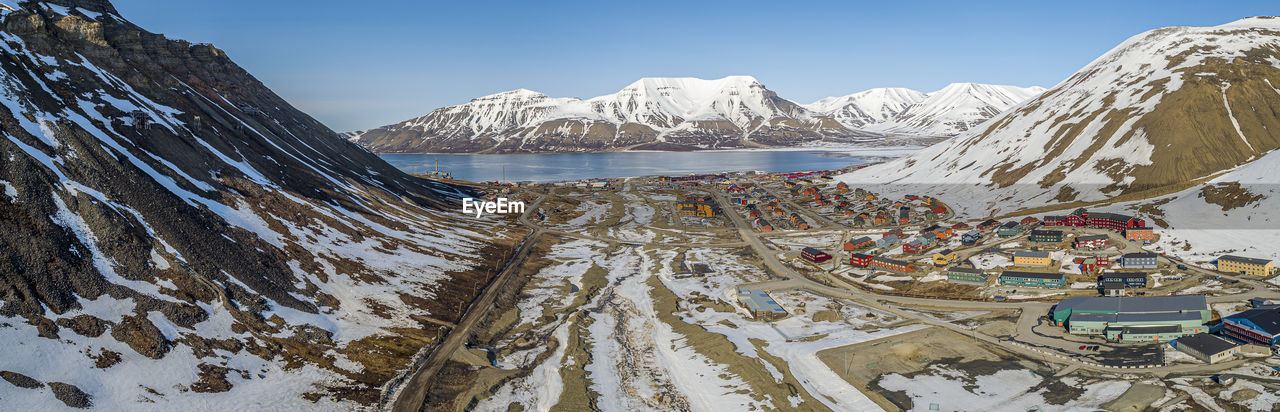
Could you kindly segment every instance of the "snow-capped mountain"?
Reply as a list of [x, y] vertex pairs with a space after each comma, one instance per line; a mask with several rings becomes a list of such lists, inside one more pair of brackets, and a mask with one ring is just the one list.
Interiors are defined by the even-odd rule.
[[914, 135], [937, 136], [954, 136], [977, 126], [1007, 109], [1034, 97], [1046, 90], [1041, 87], [1025, 87], [969, 83], [953, 83], [940, 90], [927, 94], [925, 98], [897, 113], [889, 120], [863, 126], [867, 130]]
[[0, 345], [9, 351], [0, 364], [5, 386], [1, 401], [8, 410], [52, 410], [93, 406], [105, 410], [176, 410], [195, 409], [334, 410], [376, 405], [384, 387], [430, 349], [443, 325], [456, 321], [493, 273], [487, 255], [499, 260], [524, 232], [493, 219], [465, 219], [447, 211], [467, 189], [411, 178], [292, 107], [213, 46], [167, 39], [129, 23], [106, 0], [53, 0], [0, 9], [0, 196]]
[[926, 99], [926, 93], [904, 88], [875, 88], [844, 96], [836, 97], [828, 97], [803, 106], [816, 113], [827, 115], [849, 128], [862, 128], [869, 125], [887, 122], [891, 120], [908, 108]]
[[782, 146], [819, 140], [854, 141], [872, 136], [847, 127], [829, 116], [817, 114], [793, 102], [779, 97], [750, 76], [731, 76], [712, 80], [689, 78], [643, 78], [615, 93], [587, 99], [550, 97], [541, 93], [522, 89], [481, 97], [464, 104], [438, 109], [425, 116], [356, 134], [351, 139], [376, 152], [482, 152], [594, 151], [637, 147], [712, 148], [755, 146]]
[[1274, 86], [1280, 83], [1280, 19], [1260, 16], [1213, 27], [1172, 27], [1153, 30], [1132, 37], [1049, 90], [956, 137], [900, 159], [841, 176], [841, 180], [857, 185], [884, 184], [884, 189], [935, 193], [949, 199], [970, 216], [996, 215], [1042, 205], [1151, 197], [1182, 189], [1248, 163], [1280, 147], [1280, 91]]

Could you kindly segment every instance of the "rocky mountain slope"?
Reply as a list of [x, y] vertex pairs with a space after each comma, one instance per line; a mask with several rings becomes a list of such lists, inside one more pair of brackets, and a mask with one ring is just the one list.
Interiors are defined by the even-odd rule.
[[615, 93], [587, 99], [550, 97], [542, 93], [521, 89], [478, 98], [465, 104], [438, 109], [425, 116], [363, 132], [351, 139], [376, 152], [525, 152], [598, 151], [628, 148], [687, 149], [765, 146], [786, 146], [821, 140], [851, 142], [869, 140], [875, 135], [848, 128], [831, 117], [815, 114], [802, 106], [780, 97], [750, 76], [732, 76], [713, 80], [689, 78], [644, 78]]
[[1053, 204], [1080, 204], [1114, 199], [1155, 197], [1177, 191], [1260, 158], [1280, 146], [1280, 66], [1280, 19], [1260, 16], [1213, 27], [1172, 27], [1153, 30], [1130, 38], [1050, 90], [957, 137], [895, 161], [867, 168], [840, 178], [855, 185], [886, 185], [885, 189], [932, 193], [947, 196], [972, 216], [982, 216]]
[[344, 409], [377, 403], [383, 388], [431, 346], [441, 325], [454, 321], [491, 275], [493, 264], [522, 233], [494, 220], [462, 220], [449, 210], [465, 189], [410, 178], [289, 105], [213, 46], [168, 39], [128, 23], [106, 0], [61, 0], [15, 3], [2, 12], [0, 38], [0, 262], [0, 344], [12, 352], [0, 364], [2, 402], [10, 410], [46, 410], [89, 405], [112, 410], [163, 409]]

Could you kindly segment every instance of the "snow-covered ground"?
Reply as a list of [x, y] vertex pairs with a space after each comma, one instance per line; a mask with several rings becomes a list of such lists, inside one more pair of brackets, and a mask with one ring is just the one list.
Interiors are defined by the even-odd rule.
[[934, 410], [934, 404], [941, 410], [1030, 410], [1036, 407], [1047, 410], [1086, 411], [1096, 410], [1099, 405], [1120, 396], [1131, 384], [1123, 381], [1105, 381], [1085, 385], [1072, 377], [1062, 378], [1063, 383], [1084, 389], [1084, 393], [1066, 406], [1048, 405], [1041, 393], [1049, 389], [1031, 390], [1045, 378], [1027, 370], [1018, 369], [997, 371], [993, 374], [974, 376], [968, 372], [939, 365], [930, 365], [924, 373], [908, 378], [898, 374], [887, 374], [878, 384], [887, 390], [904, 392], [911, 398], [915, 410]]
[[975, 268], [983, 270], [988, 270], [1011, 265], [1012, 263], [1009, 257], [1000, 254], [992, 253], [983, 253], [972, 256], [969, 260]]

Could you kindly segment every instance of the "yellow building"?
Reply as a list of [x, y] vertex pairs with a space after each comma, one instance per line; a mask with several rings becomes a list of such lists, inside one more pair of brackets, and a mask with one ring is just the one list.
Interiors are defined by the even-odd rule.
[[1269, 276], [1274, 270], [1274, 266], [1273, 261], [1264, 259], [1251, 258], [1228, 255], [1224, 255], [1218, 259], [1217, 267], [1219, 271], [1225, 272], [1259, 276]]
[[1022, 251], [1014, 252], [1013, 259], [1013, 264], [1020, 266], [1048, 266], [1052, 264], [1052, 261], [1048, 252]]
[[942, 266], [947, 265], [953, 262], [958, 258], [957, 253], [950, 249], [945, 249], [934, 254], [932, 258], [935, 266]]

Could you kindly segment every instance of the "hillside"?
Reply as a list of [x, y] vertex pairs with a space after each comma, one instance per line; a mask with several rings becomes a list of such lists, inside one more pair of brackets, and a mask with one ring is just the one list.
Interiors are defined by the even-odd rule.
[[0, 44], [0, 190], [0, 343], [12, 352], [0, 365], [4, 379], [26, 383], [5, 389], [2, 403], [12, 410], [47, 410], [89, 405], [108, 410], [164, 409], [343, 409], [376, 403], [384, 387], [429, 349], [443, 323], [453, 322], [491, 275], [492, 266], [523, 233], [497, 221], [458, 220], [447, 211], [466, 189], [410, 178], [294, 108], [212, 46], [167, 39], [129, 23], [105, 0], [56, 0], [3, 10]]
[[933, 193], [945, 196], [968, 216], [998, 215], [1041, 206], [1083, 204], [1117, 198], [1147, 198], [1184, 190], [1187, 185], [1249, 163], [1280, 147], [1280, 92], [1273, 85], [1280, 83], [1280, 19], [1263, 17], [1246, 19], [1214, 27], [1174, 27], [1152, 30], [1129, 39], [1046, 92], [957, 137], [903, 158], [842, 176], [841, 180], [857, 185], [886, 185], [885, 190]]

